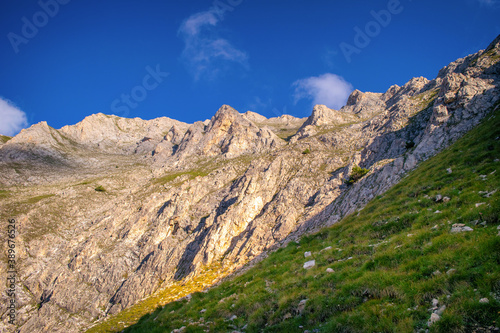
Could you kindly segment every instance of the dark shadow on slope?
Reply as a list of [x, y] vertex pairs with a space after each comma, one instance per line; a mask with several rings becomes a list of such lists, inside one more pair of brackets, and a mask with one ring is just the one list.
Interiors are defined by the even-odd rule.
[[209, 232], [212, 229], [210, 228], [203, 229], [206, 223], [208, 216], [202, 218], [194, 231], [199, 233], [192, 242], [187, 245], [185, 250], [176, 268], [176, 271], [174, 276], [174, 280], [178, 281], [183, 280], [187, 276], [195, 269], [195, 265], [193, 265], [193, 261], [200, 250], [202, 243]]

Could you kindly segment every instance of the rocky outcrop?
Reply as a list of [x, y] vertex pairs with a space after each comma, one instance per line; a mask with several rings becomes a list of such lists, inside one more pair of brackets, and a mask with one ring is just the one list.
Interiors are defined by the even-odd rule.
[[[42, 123], [25, 131], [0, 148], [4, 188], [0, 219], [16, 218], [21, 226], [18, 237], [19, 275], [18, 291], [20, 332], [78, 332], [96, 320], [118, 312], [172, 283], [190, 279], [211, 265], [218, 264], [234, 269], [304, 234], [333, 223], [363, 207], [370, 200], [395, 184], [419, 163], [442, 150], [480, 122], [491, 110], [499, 105], [500, 93], [499, 37], [488, 49], [456, 61], [441, 70], [435, 80], [413, 79], [401, 87], [392, 85], [385, 94], [353, 91], [346, 106], [337, 111], [318, 105], [307, 121], [285, 116], [268, 119], [249, 112], [243, 115], [228, 106], [223, 106], [210, 121], [184, 125], [163, 120], [150, 123], [98, 115], [90, 118], [89, 123], [100, 122], [111, 133], [103, 134], [86, 124], [58, 131]], [[26, 149], [55, 151], [59, 160], [77, 164], [79, 176], [60, 178], [62, 167], [56, 164], [49, 168], [34, 159], [24, 159], [46, 173], [43, 184], [18, 186], [12, 152], [15, 147], [19, 150]], [[352, 185], [345, 184], [355, 165], [369, 169], [369, 173]], [[300, 129], [287, 143], [288, 131]], [[3, 291], [0, 307], [8, 303]], [[5, 279], [5, 272], [0, 270], [0, 278]], [[158, 143], [146, 147], [150, 140]], [[7, 329], [5, 320], [0, 327]]]
[[129, 154], [139, 153], [142, 154], [151, 152], [158, 143], [164, 139], [173, 143], [177, 139], [187, 130], [188, 124], [184, 123], [165, 117], [149, 120], [143, 120], [138, 118], [130, 119], [106, 115], [99, 113], [85, 118], [82, 122], [71, 126], [66, 126], [60, 129], [61, 134], [65, 135], [69, 138], [83, 145], [103, 151], [115, 153], [120, 150], [124, 153]]
[[189, 127], [174, 154], [179, 158], [184, 158], [187, 156], [211, 156], [222, 155], [226, 157], [235, 157], [244, 154], [253, 154], [267, 150], [277, 148], [282, 146], [285, 143], [279, 138], [268, 128], [260, 128], [229, 106], [223, 105], [206, 126], [204, 123], [198, 122]]
[[[293, 143], [297, 141], [316, 134], [321, 130], [325, 131], [325, 126], [327, 130], [329, 130], [342, 125], [359, 122], [361, 118], [351, 113], [334, 110], [329, 108], [324, 105], [315, 105], [312, 113], [302, 125], [292, 139]], [[357, 94], [357, 90], [351, 94], [351, 97]]]

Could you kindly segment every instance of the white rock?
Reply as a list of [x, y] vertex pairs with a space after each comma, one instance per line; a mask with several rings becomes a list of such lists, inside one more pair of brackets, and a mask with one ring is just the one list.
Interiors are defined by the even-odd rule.
[[201, 312], [199, 313], [203, 313], [207, 311], [206, 309], [203, 309], [199, 311]]
[[301, 313], [304, 311], [307, 300], [308, 299], [304, 299], [300, 301], [298, 305], [298, 312]]
[[439, 300], [437, 299], [432, 299], [432, 305], [433, 307], [437, 307], [439, 303]]
[[446, 197], [443, 197], [442, 201], [445, 202], [445, 203], [450, 201], [451, 199], [449, 197], [445, 196]]
[[430, 318], [428, 322], [428, 326], [430, 326], [436, 322], [440, 320], [440, 316], [438, 314], [434, 313], [432, 313]]
[[466, 224], [457, 223], [452, 225], [451, 233], [465, 232], [469, 232], [474, 230], [473, 229], [467, 226], [464, 225]]
[[481, 203], [476, 203], [475, 206], [476, 208], [481, 206], [482, 205], [486, 204], [483, 202]]
[[331, 268], [327, 268], [326, 271], [328, 273], [334, 273], [335, 271]]
[[479, 303], [485, 304], [489, 303], [489, 299], [487, 298], [481, 298], [479, 301]]
[[437, 309], [435, 313], [439, 315], [440, 317], [443, 314], [446, 309], [446, 305], [441, 305], [443, 306], [439, 307], [438, 311]]
[[305, 252], [304, 255], [305, 259], [306, 258], [311, 256], [311, 252]]
[[436, 195], [435, 200], [437, 202], [441, 201], [443, 198], [441, 194], [437, 194], [439, 195]]
[[450, 168], [448, 168], [447, 171], [448, 174], [451, 174], [452, 173], [452, 169]]
[[304, 262], [303, 268], [305, 269], [309, 269], [315, 266], [315, 260], [310, 260], [312, 261], [309, 261], [305, 263]]

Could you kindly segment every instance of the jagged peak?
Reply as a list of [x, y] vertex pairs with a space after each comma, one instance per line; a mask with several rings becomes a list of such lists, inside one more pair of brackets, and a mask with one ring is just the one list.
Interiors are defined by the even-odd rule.
[[500, 35], [498, 35], [489, 45], [485, 50], [485, 52], [487, 52], [495, 48], [500, 48]]
[[346, 106], [350, 106], [354, 105], [360, 101], [364, 96], [364, 93], [357, 89], [355, 89], [350, 95], [348, 98], [346, 105]]
[[397, 93], [401, 88], [399, 85], [395, 84], [391, 86], [390, 86], [388, 90], [382, 95], [382, 99], [385, 101], [386, 101], [390, 100], [393, 96], [397, 94]]
[[50, 127], [46, 121], [41, 121], [41, 122], [34, 124], [27, 128], [21, 130], [19, 134], [36, 131], [40, 131], [41, 130], [46, 132], [51, 131], [49, 130], [54, 128]]
[[333, 125], [345, 123], [351, 121], [355, 116], [349, 113], [344, 112], [328, 108], [326, 105], [319, 104], [314, 106], [312, 113], [299, 129], [298, 133], [307, 126], [316, 126]]
[[258, 122], [256, 123], [264, 122], [269, 119], [257, 113], [252, 111], [248, 111], [243, 114], [242, 115], [247, 119], [253, 122]]
[[45, 144], [53, 144], [56, 137], [60, 138], [59, 132], [55, 129], [48, 125], [47, 121], [41, 121], [41, 122], [34, 124], [27, 128], [22, 130], [14, 137], [7, 143], [14, 144], [18, 143], [22, 144], [26, 143]]
[[240, 113], [230, 106], [225, 104], [221, 106], [212, 119], [222, 117], [228, 115], [240, 115]]
[[240, 124], [246, 127], [257, 127], [253, 123], [229, 105], [223, 105], [210, 120], [209, 124], [205, 125], [207, 126], [206, 132], [210, 132], [216, 129], [221, 129], [225, 130], [235, 123]]

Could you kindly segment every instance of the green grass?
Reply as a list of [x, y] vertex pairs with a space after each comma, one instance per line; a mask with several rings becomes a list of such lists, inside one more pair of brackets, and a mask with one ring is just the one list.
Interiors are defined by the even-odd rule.
[[32, 205], [37, 203], [42, 200], [54, 196], [54, 194], [45, 194], [47, 195], [42, 195], [33, 197], [28, 199], [25, 203], [28, 204]]
[[228, 274], [227, 270], [217, 263], [203, 269], [200, 274], [193, 279], [187, 279], [184, 281], [176, 282], [169, 286], [161, 289], [153, 295], [129, 308], [111, 317], [107, 320], [89, 329], [87, 333], [104, 332], [117, 332], [132, 324], [135, 324], [144, 314], [156, 311], [163, 305], [185, 296], [194, 292], [200, 292], [220, 279]]
[[299, 128], [294, 128], [292, 129], [280, 129], [276, 134], [277, 136], [287, 142], [289, 142], [291, 138], [292, 137], [297, 133], [298, 129]]
[[0, 142], [5, 143], [12, 139], [12, 137], [1, 135], [0, 136]]
[[410, 99], [418, 102], [416, 109], [412, 114], [415, 115], [415, 114], [427, 109], [432, 106], [438, 95], [439, 91], [439, 89], [432, 89], [434, 90], [429, 90], [417, 95], [410, 97]]
[[188, 175], [188, 180], [193, 179], [199, 176], [204, 177], [208, 175], [208, 173], [201, 170], [190, 170], [188, 171], [179, 172], [175, 173], [171, 173], [159, 178], [155, 179], [154, 182], [155, 184], [159, 184], [163, 185], [171, 182], [180, 177], [184, 175]]
[[0, 190], [0, 199], [7, 198], [10, 196], [10, 191], [6, 190]]
[[102, 185], [98, 185], [95, 189], [95, 191], [100, 192], [106, 192], [106, 190]]
[[[498, 234], [500, 203], [500, 187], [500, 139], [500, 107], [496, 112], [455, 144], [438, 155], [423, 163], [400, 183], [368, 204], [363, 210], [345, 218], [333, 226], [278, 250], [246, 272], [223, 283], [205, 293], [193, 293], [191, 301], [179, 301], [156, 307], [135, 324], [125, 329], [127, 333], [149, 332], [168, 332], [186, 325], [186, 332], [229, 332], [235, 330], [250, 332], [301, 332], [315, 329], [321, 332], [411, 332], [427, 328], [432, 299], [439, 299], [439, 305], [447, 305], [440, 320], [430, 328], [430, 332], [471, 332], [477, 327], [499, 326], [500, 320], [500, 238]], [[94, 327], [90, 332], [119, 332], [124, 328], [115, 321], [113, 325]], [[305, 251], [311, 251], [316, 266], [308, 270], [303, 269]], [[451, 233], [453, 223], [463, 223], [475, 230], [471, 232]], [[449, 197], [450, 201], [435, 201], [437, 194]], [[304, 299], [308, 300], [302, 312], [299, 308], [299, 302]], [[488, 298], [489, 304], [479, 303], [480, 298]], [[134, 321], [121, 318], [123, 322], [130, 323]], [[325, 272], [327, 268], [332, 268], [334, 273]], [[229, 320], [234, 315], [238, 318]]]
[[362, 168], [356, 165], [355, 165], [352, 170], [352, 172], [348, 181], [346, 182], [349, 184], [353, 184], [369, 173], [369, 170], [365, 168]]
[[[54, 196], [54, 194], [47, 194], [31, 197], [21, 200], [2, 203], [2, 217], [9, 218], [18, 218], [21, 214], [25, 214], [31, 210], [33, 205], [43, 200]], [[4, 190], [0, 190], [0, 199], [10, 199], [16, 195], [10, 191]]]

